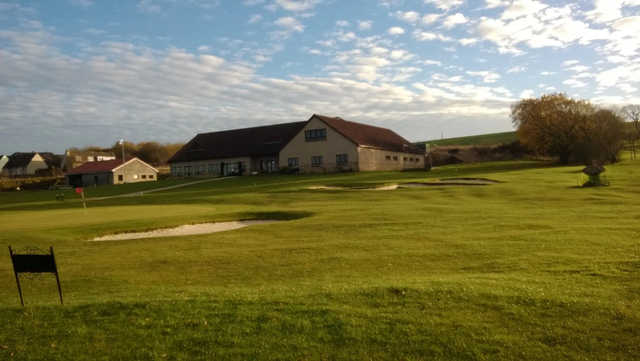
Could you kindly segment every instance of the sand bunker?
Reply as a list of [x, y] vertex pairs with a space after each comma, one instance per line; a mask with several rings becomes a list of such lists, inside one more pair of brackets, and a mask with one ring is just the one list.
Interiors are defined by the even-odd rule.
[[246, 221], [238, 221], [211, 223], [206, 223], [180, 226], [172, 228], [159, 229], [145, 232], [122, 233], [104, 236], [95, 238], [89, 241], [108, 241], [127, 240], [149, 238], [166, 237], [207, 234], [238, 229], [253, 225], [281, 222], [277, 220], [248, 220]]
[[365, 186], [361, 185], [349, 187], [350, 186], [312, 186], [307, 188], [311, 190], [358, 190], [381, 191], [395, 190], [401, 188], [429, 187], [438, 186], [484, 186], [493, 184], [502, 183], [501, 181], [494, 180], [486, 178], [443, 178], [441, 179], [423, 182], [414, 182], [395, 184]]

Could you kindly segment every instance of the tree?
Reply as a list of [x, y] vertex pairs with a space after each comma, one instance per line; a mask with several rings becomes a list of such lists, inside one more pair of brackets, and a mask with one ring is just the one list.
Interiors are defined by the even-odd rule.
[[635, 104], [629, 104], [631, 105], [624, 106], [621, 111], [622, 115], [626, 117], [633, 125], [633, 129], [630, 130], [628, 134], [628, 139], [631, 146], [632, 152], [632, 159], [637, 159], [637, 154], [636, 150], [637, 148], [637, 144], [640, 140], [640, 105]]
[[513, 105], [511, 115], [513, 123], [516, 128], [519, 139], [524, 145], [541, 155], [558, 157], [562, 164], [568, 164], [570, 160], [578, 161], [589, 164], [593, 161], [616, 161], [624, 136], [624, 125], [621, 118], [609, 110], [599, 109], [587, 101], [572, 99], [563, 94], [549, 94], [538, 98], [524, 99]]

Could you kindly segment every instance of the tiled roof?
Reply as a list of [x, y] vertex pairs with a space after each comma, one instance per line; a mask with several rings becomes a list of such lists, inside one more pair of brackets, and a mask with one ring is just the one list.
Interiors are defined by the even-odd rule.
[[26, 167], [31, 161], [35, 155], [35, 152], [25, 153], [16, 152], [9, 156], [9, 160], [5, 166], [5, 169]]
[[198, 134], [175, 154], [169, 161], [169, 163], [239, 157], [251, 157], [277, 155], [292, 138], [303, 129], [307, 122], [294, 122], [281, 124], [223, 131]]
[[123, 164], [122, 160], [116, 159], [117, 160], [100, 161], [88, 162], [70, 170], [70, 171], [66, 173], [67, 175], [82, 174], [105, 173], [111, 172], [115, 168]]
[[316, 117], [324, 122], [336, 131], [360, 146], [371, 147], [390, 151], [420, 154], [424, 154], [424, 150], [420, 149], [404, 138], [389, 129], [345, 120], [338, 117], [331, 117], [315, 114], [311, 117]]

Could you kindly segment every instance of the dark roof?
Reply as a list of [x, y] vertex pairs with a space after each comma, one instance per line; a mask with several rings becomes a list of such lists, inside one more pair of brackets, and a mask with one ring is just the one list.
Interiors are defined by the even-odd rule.
[[72, 169], [66, 173], [67, 175], [80, 174], [106, 173], [110, 172], [115, 168], [123, 164], [122, 160], [117, 159], [115, 160], [101, 161], [87, 162], [77, 167]]
[[16, 152], [9, 156], [9, 160], [5, 166], [6, 169], [13, 168], [17, 168], [26, 167], [32, 160], [36, 153], [34, 152], [26, 153]]
[[420, 149], [404, 138], [389, 129], [345, 120], [338, 117], [330, 117], [314, 114], [311, 118], [315, 117], [323, 121], [336, 131], [344, 136], [358, 145], [392, 151], [419, 154], [425, 154], [424, 150]]
[[58, 155], [48, 152], [39, 152], [38, 154], [44, 159], [46, 163], [49, 168], [60, 168], [62, 163], [63, 157], [62, 155]]
[[184, 146], [170, 159], [169, 163], [225, 158], [266, 156], [278, 154], [291, 139], [303, 129], [307, 122], [288, 123], [232, 130], [198, 134]]

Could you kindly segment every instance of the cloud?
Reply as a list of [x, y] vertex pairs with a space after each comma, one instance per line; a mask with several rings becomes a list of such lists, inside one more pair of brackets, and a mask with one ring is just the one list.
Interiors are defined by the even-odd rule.
[[405, 33], [405, 30], [401, 27], [392, 27], [388, 29], [388, 34], [393, 35], [401, 35]]
[[275, 0], [275, 4], [285, 10], [293, 12], [302, 12], [307, 11], [312, 9], [323, 1], [321, 0]]
[[454, 8], [456, 8], [463, 4], [465, 2], [462, 0], [424, 0], [425, 5], [426, 4], [431, 4], [442, 10], [448, 11]]
[[461, 13], [456, 13], [456, 14], [446, 17], [444, 21], [443, 22], [443, 26], [448, 29], [452, 28], [458, 25], [467, 23], [469, 20]]
[[399, 19], [408, 23], [415, 24], [420, 18], [420, 13], [413, 11], [407, 11], [405, 12], [399, 11], [396, 12], [396, 17]]
[[73, 5], [84, 7], [89, 7], [93, 5], [95, 1], [91, 0], [69, 0], [69, 2]]
[[452, 39], [442, 34], [437, 33], [418, 30], [417, 30], [413, 32], [413, 34], [414, 38], [419, 41], [429, 41], [434, 40], [447, 41], [451, 41]]
[[292, 17], [282, 17], [277, 19], [274, 23], [276, 25], [283, 28], [288, 32], [302, 32], [304, 31], [304, 27], [296, 18]]
[[523, 66], [516, 66], [509, 68], [507, 71], [507, 73], [518, 73], [523, 72], [527, 70], [527, 67]]
[[431, 24], [435, 22], [441, 18], [445, 14], [425, 14], [422, 18], [422, 22], [427, 25]]
[[[353, 79], [338, 74], [316, 77], [292, 75], [286, 79], [259, 75], [253, 66], [230, 61], [214, 54], [200, 54], [173, 48], [155, 49], [124, 42], [103, 42], [92, 47], [89, 53], [82, 56], [65, 54], [62, 48], [55, 46], [54, 35], [41, 30], [27, 32], [1, 31], [0, 40], [7, 45], [0, 48], [3, 65], [0, 69], [0, 104], [4, 104], [0, 116], [1, 152], [36, 149], [60, 151], [69, 146], [108, 145], [123, 137], [130, 140], [185, 141], [200, 132], [308, 119], [313, 112], [323, 112], [377, 125], [388, 126], [413, 140], [430, 139], [429, 129], [436, 124], [447, 131], [464, 133], [470, 129], [470, 124], [477, 124], [483, 130], [499, 130], [509, 126], [507, 115], [511, 99], [503, 88], [480, 87], [460, 81], [455, 85], [450, 81], [402, 86], [393, 83], [406, 81], [422, 70], [418, 67], [399, 64], [412, 60], [412, 54], [403, 49], [371, 50], [384, 55], [372, 55], [369, 50], [343, 54], [344, 63], [335, 64], [348, 67], [363, 79]], [[32, 131], [47, 128], [47, 133]], [[368, 76], [379, 82], [363, 80]]]
[[252, 24], [260, 22], [263, 18], [264, 17], [260, 14], [255, 14], [251, 16], [248, 21], [249, 24]]
[[467, 71], [466, 74], [477, 77], [481, 77], [485, 83], [494, 83], [502, 77], [500, 75], [494, 72], [488, 71]]
[[340, 20], [336, 22], [336, 26], [341, 27], [348, 27], [352, 24], [348, 21], [344, 20]]
[[359, 21], [358, 24], [358, 28], [361, 30], [370, 30], [372, 27], [373, 22], [369, 20], [365, 21]]

